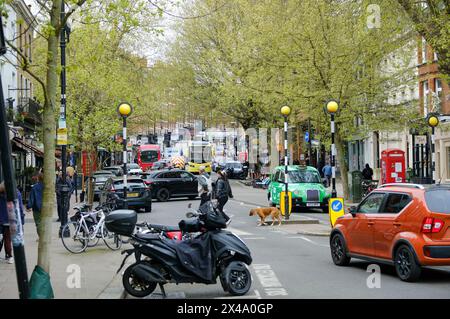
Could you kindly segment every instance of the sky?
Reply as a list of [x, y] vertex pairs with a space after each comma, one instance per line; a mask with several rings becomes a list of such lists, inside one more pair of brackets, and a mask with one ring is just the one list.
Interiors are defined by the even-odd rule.
[[[181, 19], [175, 18], [165, 13], [164, 12], [162, 20], [160, 24], [162, 26], [163, 34], [157, 37], [153, 37], [147, 41], [145, 47], [139, 53], [140, 55], [144, 55], [147, 59], [150, 65], [154, 64], [157, 61], [165, 58], [166, 52], [170, 46], [176, 38], [175, 24]], [[170, 4], [171, 1], [169, 0], [169, 3], [164, 10], [167, 12], [174, 15], [182, 15], [181, 9], [179, 5], [174, 4]], [[33, 15], [39, 10], [39, 5], [33, 0], [24, 0], [27, 5], [31, 5]], [[174, 2], [178, 2], [182, 4], [193, 2], [195, 0], [182, 0], [180, 1], [172, 1]], [[159, 0], [153, 0], [154, 3], [158, 4]]]

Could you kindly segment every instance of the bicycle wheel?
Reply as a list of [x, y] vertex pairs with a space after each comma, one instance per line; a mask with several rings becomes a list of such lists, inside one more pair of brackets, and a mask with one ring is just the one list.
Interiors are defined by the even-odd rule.
[[108, 248], [112, 250], [116, 250], [120, 249], [122, 245], [122, 241], [121, 236], [107, 230], [103, 223], [101, 230], [101, 232], [103, 240]]
[[89, 233], [85, 226], [75, 221], [73, 221], [68, 223], [63, 227], [62, 234], [70, 233], [70, 236], [68, 237], [61, 236], [62, 242], [65, 248], [70, 252], [75, 254], [80, 253], [84, 251], [88, 245], [89, 241]]

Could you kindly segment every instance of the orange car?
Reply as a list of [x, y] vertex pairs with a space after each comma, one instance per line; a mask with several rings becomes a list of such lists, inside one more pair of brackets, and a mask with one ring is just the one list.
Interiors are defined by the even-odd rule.
[[393, 264], [400, 279], [404, 281], [416, 281], [420, 276], [422, 266], [445, 266], [450, 265], [450, 185], [434, 185], [428, 188], [414, 184], [385, 184], [373, 191], [356, 207], [352, 207], [347, 214], [338, 219], [330, 235], [330, 246], [333, 262], [340, 266], [348, 265], [351, 258], [363, 259], [383, 263]]

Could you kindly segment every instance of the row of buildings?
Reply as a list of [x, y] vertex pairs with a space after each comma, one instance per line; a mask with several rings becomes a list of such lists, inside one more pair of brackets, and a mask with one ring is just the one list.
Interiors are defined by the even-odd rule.
[[[436, 130], [435, 143], [436, 160], [435, 165], [437, 182], [450, 183], [450, 93], [449, 86], [440, 75], [438, 69], [438, 56], [427, 43], [424, 39], [419, 39], [414, 53], [409, 64], [413, 66], [414, 72], [412, 81], [408, 81], [408, 85], [401, 85], [392, 89], [389, 93], [387, 101], [390, 105], [408, 105], [408, 107], [419, 108], [420, 116], [424, 118], [431, 112], [440, 113], [440, 123]], [[350, 172], [363, 169], [366, 163], [374, 168], [375, 180], [380, 178], [380, 167], [381, 151], [388, 149], [397, 148], [405, 151], [406, 166], [412, 181], [423, 183], [431, 182], [432, 178], [431, 167], [431, 130], [429, 129], [425, 132], [407, 127], [400, 127], [395, 130], [374, 131], [354, 138], [348, 143], [347, 156]], [[386, 57], [386, 63], [392, 66], [396, 62], [395, 51], [390, 56]]]
[[34, 31], [37, 24], [29, 6], [22, 0], [14, 0], [4, 5], [3, 10], [5, 14], [2, 19], [5, 38], [13, 46], [19, 50], [21, 54], [16, 53], [8, 43], [7, 53], [0, 57], [0, 73], [2, 82], [4, 103], [6, 107], [12, 147], [13, 165], [19, 189], [26, 195], [30, 189], [31, 177], [35, 170], [43, 165], [43, 148], [38, 138], [41, 133], [42, 122], [41, 107], [34, 94], [35, 90], [31, 76], [21, 69], [24, 57], [31, 65], [33, 61], [33, 51]]

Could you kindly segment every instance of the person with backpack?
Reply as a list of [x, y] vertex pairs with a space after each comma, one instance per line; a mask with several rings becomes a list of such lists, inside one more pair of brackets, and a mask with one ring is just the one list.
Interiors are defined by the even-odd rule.
[[222, 212], [223, 212], [223, 208], [224, 206], [227, 202], [229, 198], [233, 198], [232, 190], [225, 172], [219, 170], [218, 174], [219, 176], [216, 182], [215, 198], [217, 199], [218, 203], [217, 208]]

